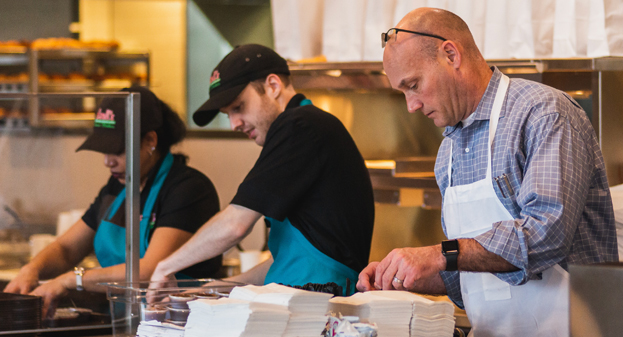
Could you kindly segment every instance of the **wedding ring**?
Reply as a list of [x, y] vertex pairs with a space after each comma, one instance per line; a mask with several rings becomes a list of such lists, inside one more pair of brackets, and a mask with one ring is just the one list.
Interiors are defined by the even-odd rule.
[[403, 282], [403, 280], [401, 280], [396, 277], [394, 277], [393, 280], [393, 282], [400, 284], [404, 283]]

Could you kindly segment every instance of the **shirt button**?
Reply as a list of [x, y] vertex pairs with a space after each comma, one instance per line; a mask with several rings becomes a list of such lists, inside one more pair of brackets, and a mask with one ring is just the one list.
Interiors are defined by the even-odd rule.
[[465, 148], [465, 152], [468, 153], [469, 153], [470, 149], [469, 151], [469, 148]]

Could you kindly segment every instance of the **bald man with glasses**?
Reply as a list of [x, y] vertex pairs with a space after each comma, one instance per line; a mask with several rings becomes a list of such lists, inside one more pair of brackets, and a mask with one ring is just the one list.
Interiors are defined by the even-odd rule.
[[393, 88], [404, 93], [409, 113], [421, 112], [445, 130], [435, 166], [435, 175], [443, 197], [442, 225], [448, 240], [434, 246], [395, 249], [380, 262], [372, 262], [359, 274], [358, 290], [393, 289], [448, 296], [459, 306], [465, 308], [472, 327], [472, 336], [568, 336], [568, 265], [618, 261], [614, 216], [603, 158], [591, 122], [579, 105], [563, 92], [541, 84], [521, 79], [510, 79], [494, 67], [489, 67], [479, 51], [465, 22], [451, 12], [429, 8], [418, 8], [403, 18], [398, 25], [382, 35], [384, 69]]

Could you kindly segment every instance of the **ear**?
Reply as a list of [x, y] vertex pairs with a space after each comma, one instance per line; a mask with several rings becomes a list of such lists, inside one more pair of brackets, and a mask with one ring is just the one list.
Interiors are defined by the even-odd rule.
[[143, 146], [150, 150], [153, 148], [157, 148], [158, 142], [158, 137], [156, 131], [153, 131], [153, 130], [148, 132], [148, 133], [144, 135], [141, 141], [141, 145], [143, 148]]
[[281, 95], [283, 88], [283, 83], [278, 75], [274, 74], [269, 74], [266, 79], [265, 83], [264, 83], [266, 90], [267, 93], [271, 98], [276, 99]]
[[448, 40], [443, 42], [441, 48], [445, 62], [449, 65], [456, 69], [460, 67], [462, 59], [462, 56], [456, 43], [450, 40]]

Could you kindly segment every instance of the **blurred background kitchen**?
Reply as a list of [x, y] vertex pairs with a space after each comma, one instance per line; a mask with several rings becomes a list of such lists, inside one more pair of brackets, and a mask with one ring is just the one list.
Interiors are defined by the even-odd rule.
[[[406, 12], [425, 5], [452, 10], [466, 20], [487, 60], [511, 76], [529, 78], [557, 87], [571, 94], [587, 111], [601, 140], [611, 186], [623, 183], [623, 101], [623, 35], [622, 1], [464, 0], [131, 0], [0, 0], [0, 92], [59, 92], [114, 91], [133, 84], [147, 85], [183, 117], [191, 134], [176, 150], [190, 155], [189, 165], [202, 171], [214, 182], [223, 208], [229, 203], [240, 183], [254, 163], [262, 149], [243, 135], [231, 131], [224, 115], [204, 129], [193, 124], [190, 116], [207, 99], [210, 73], [219, 60], [238, 44], [257, 43], [270, 46], [290, 60], [295, 88], [309, 96], [316, 105], [336, 115], [350, 131], [368, 164], [375, 189], [376, 217], [370, 260], [379, 260], [395, 247], [433, 245], [445, 238], [440, 225], [440, 197], [432, 171], [442, 131], [420, 113], [408, 114], [403, 96], [391, 90], [382, 69], [380, 33], [393, 26]], [[91, 129], [95, 99], [87, 97], [60, 99], [0, 100], [0, 280], [9, 280], [29, 258], [31, 250], [38, 249], [74, 221], [90, 203], [109, 174], [100, 155], [90, 151], [74, 152]], [[262, 220], [241, 246], [244, 250], [263, 248], [265, 243], [265, 228]], [[227, 254], [229, 267], [236, 269], [236, 250]]]

